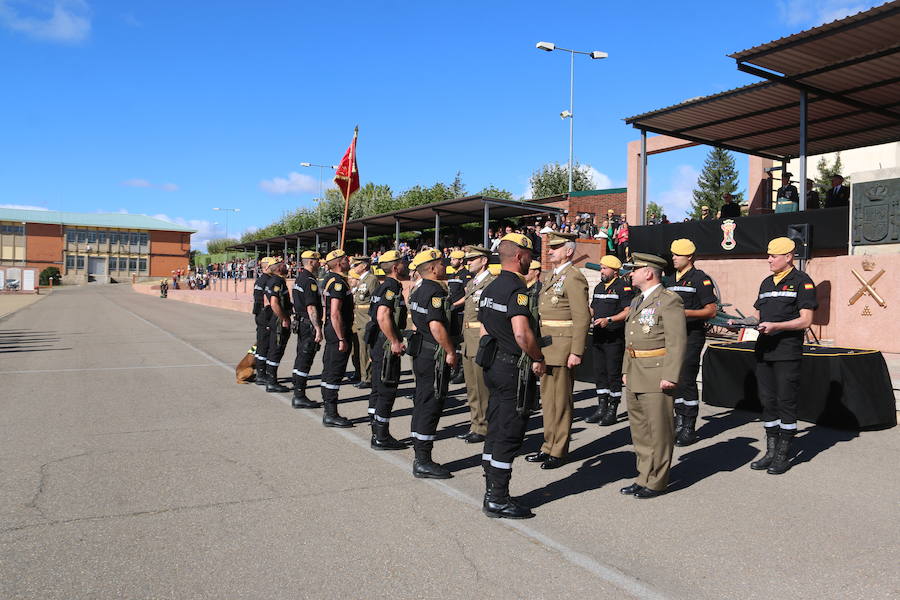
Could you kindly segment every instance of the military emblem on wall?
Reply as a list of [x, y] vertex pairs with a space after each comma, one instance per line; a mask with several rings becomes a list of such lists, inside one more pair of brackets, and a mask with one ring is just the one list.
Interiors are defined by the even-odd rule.
[[852, 237], [854, 245], [896, 243], [900, 242], [900, 179], [878, 181], [853, 184], [853, 192]]
[[[868, 279], [852, 268], [851, 273], [861, 285], [861, 286], [849, 300], [849, 305], [853, 305], [864, 296], [868, 295], [882, 308], [886, 308], [886, 303], [883, 297], [879, 294], [875, 288], [875, 284], [885, 273], [884, 269], [879, 270], [874, 276]], [[869, 272], [874, 271], [876, 265], [874, 261], [871, 257], [867, 256], [862, 260], [862, 267], [864, 272]], [[871, 312], [868, 306], [865, 306], [862, 315], [865, 316], [871, 316]]]
[[727, 219], [722, 222], [721, 227], [723, 231], [723, 240], [721, 243], [721, 247], [726, 250], [733, 250], [736, 245], [734, 238], [734, 232], [736, 228], [736, 223], [731, 219]]

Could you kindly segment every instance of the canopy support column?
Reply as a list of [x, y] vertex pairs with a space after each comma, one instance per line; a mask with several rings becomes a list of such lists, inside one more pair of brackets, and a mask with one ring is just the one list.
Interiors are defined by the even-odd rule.
[[800, 110], [799, 137], [799, 183], [798, 187], [799, 203], [799, 211], [807, 210], [806, 201], [807, 158], [807, 91], [801, 91], [799, 104]]
[[488, 234], [490, 215], [490, 204], [485, 201], [483, 211], [483, 247], [490, 249]]
[[368, 226], [364, 222], [363, 227], [363, 250], [362, 254], [368, 256]]
[[318, 231], [315, 234], [315, 251], [318, 252], [320, 251], [320, 237]]
[[400, 238], [400, 219], [397, 217], [395, 217], [395, 250], [399, 250]]
[[266, 256], [271, 256], [271, 243], [268, 243], [267, 241], [266, 248]]
[[435, 223], [434, 244], [434, 248], [438, 249], [440, 245], [440, 213], [435, 210]]
[[641, 226], [646, 224], [647, 194], [647, 131], [642, 129], [641, 132], [640, 157], [639, 180], [639, 208], [640, 212], [638, 216], [638, 222]]

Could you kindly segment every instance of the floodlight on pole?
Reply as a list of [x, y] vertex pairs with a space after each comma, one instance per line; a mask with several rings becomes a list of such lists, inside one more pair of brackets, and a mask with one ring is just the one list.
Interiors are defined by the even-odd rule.
[[319, 192], [320, 190], [319, 199], [320, 201], [324, 201], [324, 169], [329, 168], [335, 171], [338, 167], [338, 165], [325, 165], [308, 162], [301, 162], [300, 165], [304, 167], [318, 167], [320, 170], [320, 181]]
[[551, 52], [555, 50], [565, 51], [570, 53], [570, 105], [569, 110], [560, 112], [560, 119], [569, 119], [569, 131], [570, 135], [569, 146], [568, 177], [568, 192], [573, 193], [573, 165], [574, 143], [574, 58], [575, 54], [581, 54], [589, 56], [592, 59], [603, 59], [608, 57], [608, 53], [600, 51], [595, 51], [587, 52], [557, 47], [554, 43], [542, 41], [536, 44], [536, 48], [543, 51]]

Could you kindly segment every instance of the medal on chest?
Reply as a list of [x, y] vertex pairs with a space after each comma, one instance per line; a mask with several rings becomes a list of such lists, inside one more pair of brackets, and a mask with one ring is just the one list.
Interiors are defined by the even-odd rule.
[[642, 326], [642, 330], [645, 334], [649, 333], [651, 328], [657, 323], [656, 308], [654, 307], [643, 308], [637, 320]]

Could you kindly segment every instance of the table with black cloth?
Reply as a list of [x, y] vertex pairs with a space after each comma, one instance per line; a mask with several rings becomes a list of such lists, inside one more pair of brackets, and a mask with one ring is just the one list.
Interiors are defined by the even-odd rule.
[[[878, 350], [854, 349], [805, 344], [801, 364], [801, 382], [798, 403], [798, 419], [837, 428], [853, 430], [887, 428], [897, 424], [897, 415], [889, 372], [883, 356]], [[705, 403], [716, 406], [761, 412], [761, 407], [757, 393], [754, 346], [755, 341], [709, 344], [703, 358], [702, 369], [702, 398]]]

